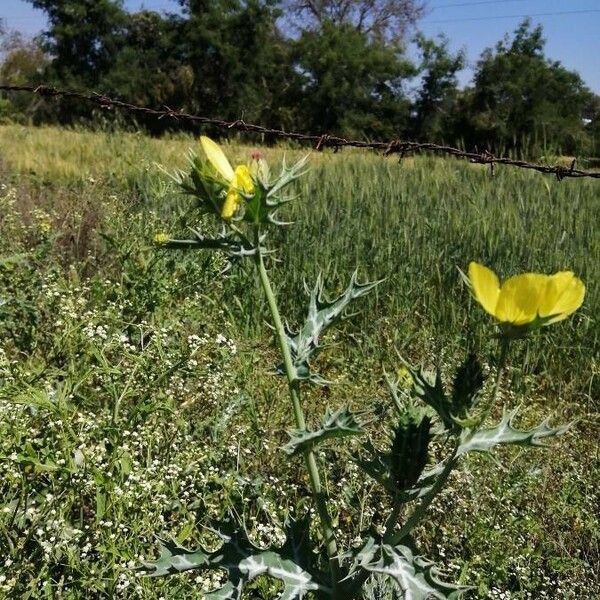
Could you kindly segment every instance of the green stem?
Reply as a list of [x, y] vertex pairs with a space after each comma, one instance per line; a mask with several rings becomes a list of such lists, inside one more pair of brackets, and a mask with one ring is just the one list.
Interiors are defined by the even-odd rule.
[[414, 511], [404, 523], [398, 532], [394, 533], [390, 529], [384, 536], [385, 541], [393, 546], [399, 543], [410, 533], [423, 517], [435, 497], [445, 484], [452, 470], [456, 464], [457, 460], [456, 454], [458, 449], [458, 443], [454, 449], [441, 473], [436, 479], [434, 484], [431, 489]]
[[506, 366], [510, 345], [510, 339], [508, 338], [502, 337], [500, 343], [501, 348], [498, 363], [498, 371], [491, 402], [490, 408], [492, 408], [496, 401], [498, 396], [501, 383], [504, 373]]
[[[257, 250], [256, 255], [256, 263], [262, 287], [265, 294], [273, 321], [283, 359], [285, 372], [288, 383], [289, 394], [292, 402], [295, 424], [297, 429], [304, 430], [306, 425], [300, 399], [299, 381], [295, 378], [292, 358], [275, 296], [265, 267], [262, 253], [258, 242], [259, 234], [257, 229], [255, 246]], [[329, 560], [332, 587], [334, 591], [334, 598], [340, 577], [340, 569], [337, 545], [331, 518], [328, 511], [326, 498], [323, 491], [315, 455], [312, 450], [306, 449], [303, 453], [317, 510]]]
[[472, 430], [474, 432], [479, 429], [485, 420], [489, 415], [497, 400], [502, 380], [505, 372], [508, 355], [510, 344], [510, 339], [503, 336], [500, 340], [500, 354], [498, 360], [498, 366], [497, 375], [494, 387], [493, 392], [487, 405], [482, 412], [480, 418]]

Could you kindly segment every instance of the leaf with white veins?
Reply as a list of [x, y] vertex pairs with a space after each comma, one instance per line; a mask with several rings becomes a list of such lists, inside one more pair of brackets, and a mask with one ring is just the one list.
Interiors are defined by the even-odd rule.
[[206, 598], [213, 600], [241, 600], [245, 584], [262, 575], [267, 575], [282, 581], [285, 586], [280, 598], [284, 600], [294, 600], [303, 598], [309, 590], [321, 596], [329, 596], [329, 588], [320, 583], [322, 578], [320, 574], [311, 572], [311, 551], [308, 538], [308, 520], [297, 522], [290, 519], [285, 524], [286, 541], [281, 549], [261, 549], [252, 543], [244, 530], [235, 530], [230, 522], [223, 523], [221, 529], [215, 532], [222, 541], [222, 545], [216, 551], [208, 551], [201, 547], [195, 550], [190, 550], [171, 539], [157, 538], [160, 546], [160, 556], [154, 561], [144, 561], [141, 570], [145, 571], [151, 576], [162, 576], [192, 570], [224, 570], [227, 574], [227, 580], [221, 587], [206, 594]]
[[496, 445], [505, 444], [544, 447], [543, 439], [560, 435], [566, 432], [569, 426], [550, 427], [548, 420], [531, 429], [522, 431], [517, 429], [513, 426], [513, 421], [517, 413], [516, 409], [515, 411], [505, 413], [500, 423], [494, 427], [475, 431], [468, 429], [464, 430], [461, 436], [461, 443], [457, 452], [457, 456], [463, 455], [471, 451], [489, 452]]
[[[323, 284], [322, 275], [318, 276], [317, 281], [310, 295], [308, 315], [304, 324], [299, 332], [295, 333], [286, 327], [287, 342], [292, 356], [295, 380], [308, 380], [314, 383], [323, 383], [323, 379], [316, 374], [311, 373], [310, 361], [317, 353], [323, 349], [319, 342], [322, 334], [328, 327], [338, 320], [344, 317], [344, 311], [352, 301], [366, 294], [374, 288], [381, 281], [369, 282], [363, 284], [357, 283], [357, 274], [355, 271], [347, 288], [339, 297], [331, 302], [323, 298]], [[277, 371], [284, 373], [281, 365]]]
[[300, 430], [296, 430], [290, 433], [290, 440], [283, 448], [288, 454], [292, 455], [312, 447], [317, 444], [331, 439], [359, 435], [365, 432], [353, 412], [347, 407], [343, 407], [332, 414], [328, 408], [321, 427], [318, 431]]

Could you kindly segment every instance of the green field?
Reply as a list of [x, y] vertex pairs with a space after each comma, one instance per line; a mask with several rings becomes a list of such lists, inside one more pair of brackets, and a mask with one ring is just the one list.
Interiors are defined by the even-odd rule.
[[[287, 512], [307, 493], [302, 464], [280, 451], [292, 426], [284, 383], [271, 375], [277, 360], [267, 309], [249, 266], [240, 264], [223, 274], [224, 260], [217, 254], [166, 251], [152, 243], [155, 233], [185, 234], [187, 225], [204, 226], [190, 199], [181, 195], [162, 169], [186, 168], [185, 151], [198, 143], [186, 136], [157, 140], [137, 134], [0, 126], [0, 598], [200, 598], [211, 582], [195, 575], [161, 579], [140, 578], [130, 569], [154, 554], [153, 533], [168, 534], [193, 547], [212, 518], [231, 510], [262, 543], [278, 535]], [[281, 246], [277, 258], [268, 265], [284, 314], [296, 324], [305, 312], [306, 292], [321, 271], [330, 294], [340, 291], [356, 267], [361, 280], [386, 278], [377, 291], [358, 302], [359, 312], [329, 335], [334, 347], [319, 357], [319, 368], [333, 384], [313, 389], [305, 400], [308, 414], [319, 415], [348, 401], [356, 410], [378, 411], [386, 397], [382, 374], [400, 367], [397, 352], [414, 364], [439, 365], [448, 378], [469, 349], [487, 357], [494, 343], [491, 321], [472, 300], [460, 276], [472, 259], [488, 265], [503, 277], [523, 271], [573, 270], [588, 286], [584, 307], [570, 319], [518, 343], [511, 357], [511, 387], [502, 394], [507, 408], [521, 407], [524, 422], [574, 423], [569, 434], [536, 451], [512, 449], [497, 453], [498, 463], [483, 456], [470, 458], [433, 507], [431, 519], [420, 528], [423, 552], [463, 583], [474, 586], [472, 598], [600, 598], [599, 451], [600, 415], [600, 182], [553, 179], [515, 169], [497, 168], [493, 179], [486, 168], [455, 160], [420, 156], [399, 160], [355, 151], [311, 153], [309, 173], [297, 183], [298, 196], [285, 215], [294, 224], [272, 233], [271, 244]], [[337, 521], [345, 545], [385, 518], [385, 498], [359, 473], [341, 444], [319, 456], [336, 467], [326, 481], [338, 509]], [[266, 159], [274, 167], [303, 155], [302, 149], [265, 148]], [[249, 598], [276, 598], [272, 585], [259, 580]], [[233, 143], [227, 153], [244, 160], [253, 147]]]

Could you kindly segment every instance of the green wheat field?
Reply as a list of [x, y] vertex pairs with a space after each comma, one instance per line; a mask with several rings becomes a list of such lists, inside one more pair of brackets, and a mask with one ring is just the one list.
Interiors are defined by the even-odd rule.
[[[185, 235], [188, 224], [205, 228], [190, 199], [181, 195], [164, 171], [187, 167], [184, 153], [198, 141], [183, 135], [158, 140], [132, 133], [112, 133], [2, 125], [0, 139], [0, 598], [116, 598], [149, 599], [201, 598], [214, 582], [195, 573], [164, 579], [140, 577], [134, 567], [155, 555], [154, 534], [168, 534], [190, 547], [204, 537], [210, 520], [230, 512], [243, 522], [255, 540], [264, 543], [281, 536], [281, 523], [307, 487], [301, 461], [282, 452], [290, 426], [285, 384], [273, 375], [277, 359], [265, 304], [247, 265], [239, 264], [224, 273], [225, 261], [217, 254], [167, 251], [153, 244], [155, 234]], [[414, 364], [439, 365], [448, 377], [470, 349], [485, 357], [492, 345], [491, 322], [470, 297], [460, 274], [472, 259], [488, 265], [503, 277], [524, 271], [573, 270], [588, 286], [584, 306], [571, 319], [516, 343], [509, 374], [513, 384], [502, 400], [507, 407], [523, 406], [527, 426], [549, 414], [553, 423], [573, 422], [570, 432], [551, 443], [551, 448], [525, 452], [513, 447], [490, 457], [471, 456], [434, 504], [431, 518], [420, 527], [422, 550], [456, 581], [473, 586], [472, 599], [600, 598], [600, 449], [600, 182], [556, 179], [500, 166], [492, 179], [488, 168], [453, 159], [418, 156], [401, 160], [355, 151], [311, 153], [308, 173], [295, 184], [298, 197], [284, 214], [293, 224], [272, 233], [281, 250], [269, 267], [284, 314], [296, 325], [305, 311], [308, 287], [322, 271], [329, 294], [341, 291], [356, 267], [361, 280], [386, 278], [374, 293], [357, 303], [359, 311], [328, 337], [335, 346], [319, 357], [319, 370], [333, 383], [311, 390], [305, 400], [314, 415], [346, 402], [370, 416], [374, 436], [386, 392], [382, 375], [400, 368], [398, 354]], [[336, 523], [344, 545], [384, 520], [386, 497], [361, 475], [342, 449], [318, 454], [337, 466], [325, 483], [337, 506]], [[280, 147], [263, 149], [271, 167], [300, 158], [307, 150]], [[277, 584], [258, 579], [247, 598], [277, 598]], [[233, 143], [223, 146], [234, 161], [247, 159], [254, 146]]]

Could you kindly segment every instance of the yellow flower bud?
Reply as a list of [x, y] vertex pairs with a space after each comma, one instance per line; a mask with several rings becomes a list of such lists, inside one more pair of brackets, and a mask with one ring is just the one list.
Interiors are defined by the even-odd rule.
[[156, 243], [160, 245], [164, 245], [167, 244], [170, 240], [171, 239], [169, 235], [168, 234], [163, 232], [158, 232], [154, 237], [155, 244]]

